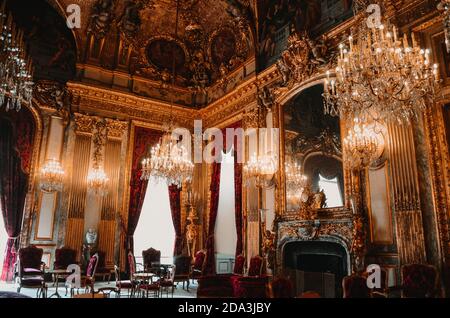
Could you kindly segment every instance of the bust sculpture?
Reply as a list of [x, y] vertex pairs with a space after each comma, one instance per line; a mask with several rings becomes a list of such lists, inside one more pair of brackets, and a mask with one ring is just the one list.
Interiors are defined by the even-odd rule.
[[86, 236], [86, 240], [87, 244], [92, 245], [94, 245], [96, 243], [97, 239], [97, 232], [93, 229], [91, 228], [87, 230]]

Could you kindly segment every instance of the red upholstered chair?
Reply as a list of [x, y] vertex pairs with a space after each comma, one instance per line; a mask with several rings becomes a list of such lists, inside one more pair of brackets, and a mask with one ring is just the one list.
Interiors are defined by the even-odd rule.
[[123, 281], [120, 278], [120, 270], [119, 268], [116, 264], [114, 267], [116, 291], [118, 297], [120, 298], [122, 290], [126, 290], [128, 291], [128, 295], [130, 298], [133, 297], [136, 289], [136, 285], [134, 281], [127, 280]]
[[54, 269], [57, 270], [63, 270], [67, 269], [68, 266], [74, 264], [78, 264], [77, 260], [76, 259], [77, 253], [75, 250], [68, 248], [62, 247], [64, 248], [56, 249], [55, 254]]
[[161, 294], [165, 291], [168, 298], [169, 294], [170, 291], [173, 299], [174, 290], [175, 286], [175, 281], [176, 265], [173, 265], [166, 268], [166, 272], [164, 276], [159, 280], [160, 292]]
[[198, 278], [198, 282], [197, 295], [198, 298], [229, 298], [233, 297], [233, 287], [230, 279], [230, 275], [224, 274], [214, 275], [202, 276]]
[[293, 298], [294, 295], [292, 282], [289, 279], [281, 277], [278, 277], [272, 281], [271, 288], [272, 292], [272, 296], [275, 298]]
[[183, 290], [185, 287], [185, 282], [187, 283], [187, 287], [186, 290], [189, 291], [189, 286], [191, 270], [191, 257], [187, 255], [179, 255], [181, 256], [176, 256], [174, 259], [174, 263], [176, 267], [176, 270], [174, 280], [175, 283], [182, 282], [183, 284]]
[[236, 275], [242, 275], [244, 274], [245, 266], [246, 259], [244, 255], [241, 254], [236, 257], [234, 267], [233, 274]]
[[343, 292], [343, 298], [371, 298], [371, 292], [367, 285], [367, 280], [365, 276], [357, 274], [353, 274], [353, 275], [345, 277], [342, 282]]
[[159, 265], [161, 260], [161, 253], [160, 251], [153, 248], [149, 248], [149, 249], [142, 251], [143, 263], [145, 272], [146, 271], [150, 271], [154, 267]]
[[106, 267], [106, 253], [101, 251], [98, 251], [97, 253], [99, 257], [99, 262], [96, 271], [95, 275], [97, 279], [97, 277], [101, 277], [102, 279], [102, 281], [107, 281], [109, 285], [111, 278], [111, 274], [112, 274], [111, 270]]
[[[94, 291], [95, 279], [95, 275], [99, 261], [99, 257], [97, 253], [90, 257], [90, 259], [85, 273], [86, 274], [81, 277], [81, 284], [80, 288], [84, 288], [86, 293], [87, 292], [92, 292]], [[75, 286], [71, 286], [71, 295], [73, 298], [74, 294]], [[79, 295], [79, 290], [77, 287], [77, 291]]]
[[255, 256], [250, 259], [250, 264], [248, 270], [247, 276], [233, 276], [231, 280], [232, 282], [234, 297], [241, 298], [267, 298], [267, 288], [268, 278], [266, 275], [262, 275], [263, 265], [263, 258], [260, 256]]
[[402, 274], [402, 297], [407, 298], [433, 298], [438, 296], [439, 292], [437, 288], [438, 282], [438, 275], [437, 271], [435, 267], [431, 265], [419, 264], [413, 264], [409, 265], [404, 265], [401, 270]]
[[206, 259], [206, 251], [204, 250], [200, 250], [195, 254], [194, 263], [192, 267], [191, 274], [192, 283], [193, 281], [199, 277], [201, 277], [203, 273], [203, 270]]
[[260, 276], [262, 275], [263, 263], [263, 258], [260, 256], [255, 256], [250, 259], [250, 263], [248, 271], [248, 276]]
[[[380, 271], [381, 277], [381, 284], [380, 288], [374, 288], [371, 292], [371, 296], [374, 298], [388, 298], [389, 296], [389, 283], [388, 281], [389, 279], [387, 270], [383, 268], [380, 268], [381, 272]], [[371, 273], [364, 272], [363, 276], [367, 279]]]
[[34, 246], [29, 247], [20, 249], [19, 251], [18, 268], [18, 272], [19, 286], [16, 292], [20, 293], [21, 288], [28, 288], [37, 289], [37, 297], [43, 296], [41, 297], [45, 298], [46, 296], [47, 288], [44, 277], [45, 275], [45, 263], [42, 262], [43, 250]]

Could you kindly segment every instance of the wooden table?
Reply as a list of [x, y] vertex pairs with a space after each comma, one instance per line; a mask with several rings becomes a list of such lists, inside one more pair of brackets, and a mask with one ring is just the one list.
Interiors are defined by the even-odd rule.
[[60, 269], [56, 270], [51, 270], [46, 272], [49, 273], [53, 275], [55, 285], [53, 286], [56, 286], [56, 291], [50, 296], [48, 297], [50, 298], [54, 297], [61, 298], [61, 296], [58, 291], [59, 283], [59, 279], [62, 277], [66, 277], [70, 275], [71, 273], [64, 269]]

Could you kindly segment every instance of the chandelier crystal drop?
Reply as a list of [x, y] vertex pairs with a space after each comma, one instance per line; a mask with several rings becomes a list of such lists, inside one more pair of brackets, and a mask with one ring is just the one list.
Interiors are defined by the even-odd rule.
[[23, 31], [18, 29], [15, 25], [11, 14], [6, 12], [6, 1], [3, 1], [0, 10], [0, 101], [0, 108], [6, 101], [6, 111], [13, 110], [20, 111], [21, 107], [24, 102], [30, 104], [33, 95], [32, 68], [31, 58], [27, 54], [23, 38], [24, 34]]
[[396, 27], [388, 28], [381, 26], [361, 32], [356, 40], [350, 35], [348, 48], [341, 44], [336, 68], [334, 72], [336, 77], [331, 79], [332, 72], [328, 70], [323, 97], [325, 114], [348, 119], [357, 118], [363, 122], [389, 122], [408, 123], [424, 110], [428, 101], [432, 100], [439, 82], [438, 65], [430, 63], [430, 50], [420, 48], [413, 33], [410, 42], [406, 34], [400, 39]]
[[343, 144], [345, 154], [344, 161], [351, 169], [356, 170], [364, 169], [374, 162], [380, 155], [380, 150], [383, 146], [380, 134], [375, 124], [368, 125], [361, 122], [357, 119], [355, 119], [353, 125], [349, 130], [347, 135], [344, 139]]
[[168, 185], [174, 185], [181, 187], [184, 182], [189, 182], [192, 180], [194, 165], [191, 160], [191, 155], [185, 146], [173, 139], [171, 132], [166, 132], [162, 137], [157, 145], [151, 148], [150, 152], [150, 156], [142, 161], [142, 180], [148, 180], [153, 177], [157, 180], [162, 180], [166, 181]]
[[65, 173], [59, 161], [55, 159], [48, 159], [45, 163], [40, 172], [40, 187], [42, 191], [49, 193], [57, 192], [62, 191], [64, 177]]

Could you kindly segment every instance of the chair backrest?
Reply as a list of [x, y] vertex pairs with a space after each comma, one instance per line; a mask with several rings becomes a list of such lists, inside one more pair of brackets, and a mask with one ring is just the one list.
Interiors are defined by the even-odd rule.
[[154, 264], [157, 263], [159, 264], [161, 259], [161, 253], [160, 251], [153, 248], [149, 248], [149, 249], [142, 251], [142, 254], [144, 266], [146, 269], [149, 268], [153, 267]]
[[19, 251], [19, 262], [21, 269], [21, 270], [27, 268], [40, 270], [41, 268], [43, 252], [43, 249], [38, 248], [34, 246], [30, 246], [25, 248], [21, 248]]
[[176, 265], [172, 265], [167, 267], [166, 279], [173, 282], [175, 278], [176, 270]]
[[130, 278], [130, 280], [133, 280], [133, 277], [136, 272], [136, 261], [134, 255], [132, 251], [129, 251], [128, 256], [127, 254], [129, 268]]
[[97, 253], [93, 254], [95, 255], [92, 255], [89, 261], [88, 266], [86, 272], [86, 276], [89, 277], [94, 277], [96, 272], [99, 261], [99, 257]]
[[289, 279], [281, 277], [280, 277], [273, 279], [272, 285], [272, 289], [273, 297], [276, 298], [292, 298], [293, 296], [293, 287], [292, 283]]
[[181, 256], [176, 256], [174, 259], [174, 263], [176, 267], [176, 275], [184, 275], [182, 274], [188, 275], [190, 272], [191, 261], [191, 257], [186, 255], [179, 255]]
[[435, 267], [431, 265], [421, 264], [411, 264], [402, 266], [403, 293], [402, 296], [404, 297], [419, 298], [424, 298], [433, 297], [437, 287], [438, 277], [437, 271]]
[[234, 267], [233, 273], [237, 275], [243, 275], [244, 273], [244, 269], [246, 260], [244, 256], [241, 254], [236, 257]]
[[194, 264], [193, 269], [195, 270], [202, 271], [206, 258], [206, 252], [203, 250], [199, 250], [195, 255]]
[[104, 269], [106, 266], [106, 253], [102, 251], [97, 251], [97, 253], [99, 257], [98, 265], [97, 267], [101, 269]]
[[120, 288], [120, 280], [121, 282], [120, 275], [120, 270], [118, 266], [116, 265], [114, 265], [114, 270], [116, 286]]
[[260, 256], [255, 256], [251, 258], [249, 267], [248, 272], [248, 276], [260, 276], [262, 273], [263, 262], [263, 258]]
[[64, 248], [56, 249], [55, 254], [54, 270], [55, 269], [65, 269], [70, 265], [75, 264], [77, 263], [76, 259], [77, 253], [75, 250], [68, 248], [62, 247]]
[[367, 285], [367, 281], [366, 277], [357, 274], [353, 274], [353, 275], [345, 277], [342, 282], [343, 292], [343, 298], [370, 298], [370, 290]]

